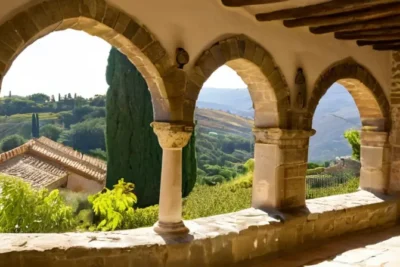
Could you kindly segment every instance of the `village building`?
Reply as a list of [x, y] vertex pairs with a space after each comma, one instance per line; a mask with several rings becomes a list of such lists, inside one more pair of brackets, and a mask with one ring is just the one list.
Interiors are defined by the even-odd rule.
[[61, 188], [77, 192], [97, 193], [103, 189], [105, 185], [107, 165], [105, 161], [85, 155], [81, 153], [45, 137], [41, 137], [37, 139], [33, 139], [22, 145], [9, 151], [0, 154], [0, 174], [3, 174], [21, 178], [35, 188], [40, 188], [57, 189]]

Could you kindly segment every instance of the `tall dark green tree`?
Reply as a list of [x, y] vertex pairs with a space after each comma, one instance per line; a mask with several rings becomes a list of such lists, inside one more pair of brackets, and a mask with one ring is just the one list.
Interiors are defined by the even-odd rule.
[[[135, 193], [138, 197], [138, 207], [144, 207], [158, 203], [159, 197], [162, 154], [162, 150], [154, 133], [150, 125], [153, 120], [153, 110], [150, 92], [145, 81], [139, 72], [127, 58], [114, 48], [110, 52], [106, 76], [109, 87], [107, 94], [106, 107], [107, 111], [106, 120], [106, 133], [107, 155], [108, 162], [107, 171], [107, 187], [110, 188], [121, 178], [125, 178], [126, 181], [135, 183]], [[183, 195], [185, 196], [189, 194], [195, 182], [196, 168], [193, 175], [193, 159], [195, 165], [194, 146], [193, 142], [193, 150], [190, 146], [193, 156], [185, 156], [183, 159], [183, 174]], [[192, 164], [188, 164], [186, 160], [191, 160]], [[188, 184], [189, 177], [191, 180]]]
[[32, 119], [31, 128], [32, 126], [31, 135], [34, 139], [36, 136], [35, 137], [36, 131], [36, 125], [37, 127], [36, 121], [36, 117], [34, 113], [32, 113]]
[[34, 113], [32, 115], [32, 127], [31, 134], [33, 138], [38, 138], [39, 136], [39, 115]]

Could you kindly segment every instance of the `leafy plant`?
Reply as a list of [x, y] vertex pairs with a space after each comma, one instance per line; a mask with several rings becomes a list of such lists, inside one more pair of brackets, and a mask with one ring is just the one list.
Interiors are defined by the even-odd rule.
[[133, 205], [137, 202], [137, 197], [133, 192], [134, 188], [134, 184], [125, 182], [123, 178], [118, 181], [112, 190], [106, 188], [101, 192], [88, 197], [89, 202], [93, 205], [93, 209], [98, 221], [97, 230], [108, 231], [118, 229], [125, 229], [129, 228], [129, 220], [124, 220], [124, 218], [132, 217], [134, 213]]
[[344, 135], [350, 145], [351, 145], [352, 149], [352, 157], [357, 160], [360, 160], [360, 135], [359, 131], [352, 129], [345, 131]]
[[75, 223], [71, 207], [67, 206], [60, 195], [58, 190], [54, 190], [50, 192], [46, 189], [36, 190], [32, 188], [29, 184], [18, 178], [2, 175], [0, 178], [0, 186], [1, 190], [0, 199], [0, 232], [15, 233], [36, 233], [59, 232], [63, 232], [74, 229]]
[[25, 139], [22, 136], [15, 134], [6, 137], [0, 141], [0, 148], [2, 152], [6, 152], [24, 144], [25, 143]]

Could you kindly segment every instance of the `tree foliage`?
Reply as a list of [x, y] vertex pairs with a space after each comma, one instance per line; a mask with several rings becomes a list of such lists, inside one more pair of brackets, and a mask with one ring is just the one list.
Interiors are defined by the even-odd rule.
[[157, 138], [149, 124], [153, 121], [153, 109], [150, 94], [146, 83], [142, 76], [127, 58], [117, 50], [113, 48], [110, 52], [107, 70], [107, 81], [110, 86], [107, 93], [107, 104], [106, 108], [107, 112], [106, 120], [107, 150], [107, 187], [110, 188], [117, 182], [120, 177], [124, 177], [127, 181], [135, 184], [135, 193], [138, 197], [138, 207], [144, 207], [158, 203], [159, 196], [162, 154]]
[[15, 134], [6, 137], [0, 141], [0, 148], [2, 152], [6, 152], [11, 150], [22, 145], [26, 142], [24, 138], [22, 136]]
[[84, 153], [87, 153], [92, 150], [99, 149], [105, 150], [105, 123], [104, 119], [91, 119], [83, 122], [72, 125], [70, 130], [62, 132], [58, 141], [66, 145], [74, 148]]
[[47, 124], [40, 128], [40, 135], [48, 138], [54, 141], [57, 141], [59, 138], [63, 130], [62, 128], [54, 124]]
[[63, 232], [74, 229], [75, 223], [71, 208], [65, 204], [59, 194], [59, 190], [54, 190], [50, 192], [46, 189], [37, 190], [32, 189], [30, 185], [21, 179], [7, 176], [0, 176], [0, 186], [1, 190], [0, 199], [0, 232], [7, 233], [35, 233], [58, 232]]
[[352, 157], [357, 160], [360, 160], [360, 143], [361, 145], [360, 138], [360, 132], [356, 130], [352, 129], [345, 131], [344, 135], [350, 145], [352, 149]]
[[88, 201], [93, 205], [93, 209], [98, 221], [97, 230], [107, 231], [111, 230], [120, 229], [125, 229], [129, 228], [128, 222], [127, 218], [132, 217], [134, 213], [133, 205], [137, 202], [137, 196], [133, 193], [134, 185], [135, 184], [124, 182], [124, 179], [120, 179], [111, 191], [105, 187], [105, 191], [89, 196]]

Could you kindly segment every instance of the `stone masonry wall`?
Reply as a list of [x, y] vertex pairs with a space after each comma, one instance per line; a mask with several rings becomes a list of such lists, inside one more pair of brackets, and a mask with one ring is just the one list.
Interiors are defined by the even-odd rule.
[[0, 267], [82, 267], [100, 267], [111, 266], [115, 267], [160, 266], [233, 266], [238, 263], [300, 246], [305, 246], [324, 239], [357, 231], [394, 225], [398, 217], [398, 202], [394, 199], [383, 199], [363, 190], [355, 193], [308, 200], [307, 208], [291, 213], [268, 214], [257, 209], [249, 209], [234, 213], [198, 219], [184, 222], [192, 232], [184, 238], [162, 237], [154, 233], [153, 228], [146, 228], [124, 231], [89, 233], [41, 234], [2, 234], [0, 240]]
[[390, 139], [392, 156], [391, 173], [389, 189], [392, 192], [400, 192], [400, 52], [392, 52], [392, 71], [391, 94], [390, 96], [391, 106], [392, 126]]

